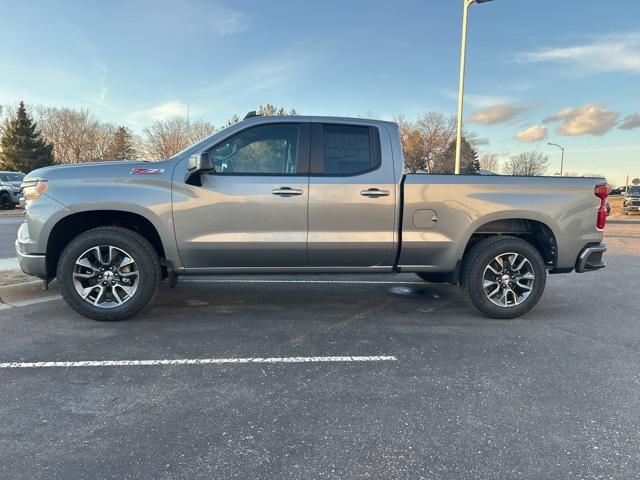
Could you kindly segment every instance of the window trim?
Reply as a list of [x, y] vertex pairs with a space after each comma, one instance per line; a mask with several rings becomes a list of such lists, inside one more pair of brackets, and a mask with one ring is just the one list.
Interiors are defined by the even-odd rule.
[[[382, 165], [380, 134], [378, 127], [369, 125], [342, 123], [312, 123], [311, 128], [311, 146], [309, 160], [309, 176], [314, 177], [351, 177], [360, 176], [380, 169]], [[325, 173], [324, 169], [325, 165], [324, 130], [325, 126], [369, 128], [370, 152], [374, 165], [368, 169], [353, 173]]]
[[296, 173], [292, 174], [282, 173], [266, 173], [220, 172], [206, 172], [207, 175], [216, 176], [275, 177], [305, 177], [309, 175], [310, 135], [310, 123], [304, 121], [294, 122], [271, 122], [252, 125], [238, 131], [205, 149], [204, 152], [209, 152], [238, 135], [252, 129], [268, 126], [297, 126], [298, 128]]

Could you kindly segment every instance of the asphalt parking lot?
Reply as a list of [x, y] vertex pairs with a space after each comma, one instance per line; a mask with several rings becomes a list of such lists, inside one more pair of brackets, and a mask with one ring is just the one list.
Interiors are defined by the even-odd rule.
[[[637, 478], [640, 474], [640, 299], [640, 256], [631, 253], [635, 234], [622, 233], [618, 246], [607, 257], [609, 268], [593, 274], [550, 276], [545, 295], [535, 311], [515, 321], [486, 320], [465, 304], [455, 287], [426, 284], [411, 275], [206, 278], [181, 282], [176, 290], [163, 287], [152, 307], [132, 321], [102, 324], [79, 317], [60, 300], [0, 310], [0, 478], [238, 478], [243, 479], [390, 478]], [[69, 363], [40, 368], [14, 368], [32, 362], [85, 362], [96, 364]], [[109, 364], [124, 360], [153, 361], [148, 364]], [[209, 359], [209, 363], [172, 362], [168, 360]], [[231, 359], [245, 359], [245, 363], [225, 363]]]

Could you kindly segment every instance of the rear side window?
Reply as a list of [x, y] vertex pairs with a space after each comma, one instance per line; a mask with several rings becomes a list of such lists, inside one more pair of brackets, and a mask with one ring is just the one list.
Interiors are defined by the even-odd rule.
[[324, 125], [323, 131], [324, 155], [324, 175], [355, 175], [375, 169], [379, 166], [379, 155], [375, 154], [375, 144], [372, 134], [372, 129], [368, 127], [344, 125]]

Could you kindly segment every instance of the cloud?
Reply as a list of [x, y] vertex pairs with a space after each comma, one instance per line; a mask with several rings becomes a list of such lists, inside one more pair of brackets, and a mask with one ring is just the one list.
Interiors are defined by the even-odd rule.
[[312, 63], [310, 55], [302, 55], [292, 53], [261, 60], [246, 64], [226, 77], [214, 82], [208, 81], [203, 82], [204, 91], [209, 95], [216, 93], [222, 95], [249, 93], [272, 89], [290, 82], [304, 73]]
[[144, 124], [150, 122], [167, 120], [178, 117], [186, 117], [188, 109], [187, 105], [177, 100], [173, 100], [158, 104], [152, 107], [132, 111], [128, 116], [128, 123], [135, 125]]
[[632, 130], [638, 128], [640, 128], [640, 113], [637, 113], [626, 117], [623, 122], [619, 127], [619, 129], [626, 130]]
[[520, 132], [516, 134], [516, 139], [522, 142], [534, 142], [542, 140], [547, 137], [548, 131], [548, 127], [545, 125], [535, 125]]
[[505, 123], [513, 119], [519, 115], [529, 110], [527, 107], [522, 107], [506, 104], [502, 104], [484, 108], [476, 111], [469, 117], [469, 122], [484, 125], [491, 125]]
[[212, 29], [220, 35], [227, 35], [244, 32], [248, 29], [248, 24], [247, 17], [241, 12], [232, 10], [219, 6], [212, 6], [206, 17], [202, 20], [205, 27]]
[[[464, 100], [466, 104], [479, 108], [485, 108], [497, 105], [513, 103], [514, 99], [511, 97], [501, 96], [485, 95], [471, 94], [465, 93]], [[449, 98], [454, 100], [458, 100], [458, 91], [446, 90], [442, 92]]]
[[614, 127], [617, 122], [619, 117], [619, 113], [605, 107], [590, 103], [588, 103], [578, 108], [566, 108], [551, 116], [544, 119], [545, 123], [558, 121], [562, 121], [557, 130], [558, 134], [565, 136], [572, 136], [593, 135], [602, 136]]
[[640, 74], [640, 33], [612, 34], [600, 36], [588, 43], [566, 47], [549, 48], [518, 54], [516, 60], [531, 63], [553, 62], [567, 64], [574, 68], [569, 73], [631, 72]]

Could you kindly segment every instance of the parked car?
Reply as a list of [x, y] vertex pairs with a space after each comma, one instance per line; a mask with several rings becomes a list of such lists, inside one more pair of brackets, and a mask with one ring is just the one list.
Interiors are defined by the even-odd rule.
[[631, 212], [635, 212], [640, 211], [640, 185], [629, 187], [627, 194], [625, 196], [623, 206], [623, 211], [625, 215], [629, 214]]
[[487, 316], [506, 319], [525, 314], [538, 302], [544, 290], [547, 273], [587, 272], [604, 268], [603, 255], [607, 247], [602, 243], [608, 190], [603, 178], [569, 178], [404, 174], [403, 154], [397, 124], [385, 121], [321, 117], [263, 117], [248, 115], [244, 120], [201, 141], [163, 162], [117, 162], [49, 167], [32, 172], [25, 178], [26, 220], [19, 230], [15, 248], [23, 271], [48, 281], [56, 276], [60, 293], [74, 310], [95, 320], [121, 320], [136, 314], [152, 300], [163, 277], [174, 287], [178, 276], [212, 274], [375, 273], [415, 272], [427, 282], [448, 282], [460, 286], [469, 302]]
[[25, 176], [24, 174], [20, 172], [0, 171], [0, 209], [12, 209], [19, 204], [22, 193], [21, 185], [22, 181]]
[[622, 186], [615, 189], [613, 189], [610, 191], [610, 195], [624, 195], [626, 192], [627, 187], [626, 186]]

